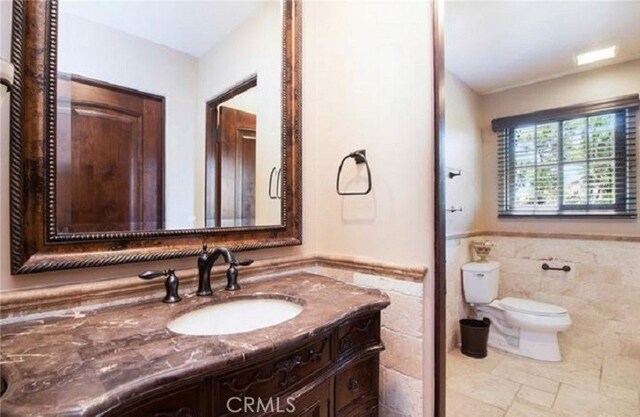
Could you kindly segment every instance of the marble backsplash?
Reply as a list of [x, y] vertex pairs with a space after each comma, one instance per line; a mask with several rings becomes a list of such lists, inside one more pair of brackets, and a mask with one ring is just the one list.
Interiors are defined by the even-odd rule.
[[[460, 266], [471, 259], [469, 245], [470, 241], [488, 238], [497, 244], [490, 258], [501, 263], [501, 272], [499, 298], [508, 296], [527, 298], [561, 305], [569, 310], [573, 323], [570, 329], [560, 335], [560, 343], [597, 353], [626, 356], [640, 358], [640, 242], [630, 241], [544, 238], [540, 237], [482, 236], [450, 240], [447, 250], [448, 264], [448, 340], [450, 349], [459, 343], [457, 336], [457, 320], [466, 314], [463, 305]], [[571, 272], [555, 271], [543, 271], [541, 265], [546, 262], [555, 267], [570, 265]]]

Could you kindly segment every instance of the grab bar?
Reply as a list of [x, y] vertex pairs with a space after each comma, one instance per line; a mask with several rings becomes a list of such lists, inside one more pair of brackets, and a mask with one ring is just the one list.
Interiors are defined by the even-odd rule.
[[567, 265], [565, 265], [560, 268], [552, 267], [548, 264], [547, 263], [543, 263], [542, 265], [542, 269], [546, 271], [549, 270], [560, 271], [569, 272], [571, 271], [571, 267]]

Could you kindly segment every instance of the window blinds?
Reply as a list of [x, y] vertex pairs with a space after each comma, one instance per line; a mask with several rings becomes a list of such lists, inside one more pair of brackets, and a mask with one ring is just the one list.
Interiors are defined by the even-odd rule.
[[640, 101], [637, 95], [493, 120], [493, 129], [498, 133], [498, 216], [611, 216], [636, 217], [637, 174], [636, 149], [636, 118]]

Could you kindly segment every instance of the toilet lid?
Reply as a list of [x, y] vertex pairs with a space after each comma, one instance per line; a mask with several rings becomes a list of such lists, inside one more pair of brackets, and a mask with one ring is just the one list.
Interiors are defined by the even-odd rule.
[[504, 309], [517, 312], [543, 316], [556, 316], [565, 314], [569, 311], [563, 307], [552, 304], [545, 303], [532, 300], [509, 297], [500, 300], [500, 304]]

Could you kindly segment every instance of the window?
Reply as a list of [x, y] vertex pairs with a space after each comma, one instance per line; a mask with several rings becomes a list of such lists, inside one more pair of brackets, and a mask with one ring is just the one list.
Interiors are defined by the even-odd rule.
[[500, 217], [519, 216], [609, 216], [636, 217], [636, 170], [635, 119], [640, 101], [637, 95], [493, 120], [492, 124], [499, 137], [498, 156], [499, 192], [498, 213]]

